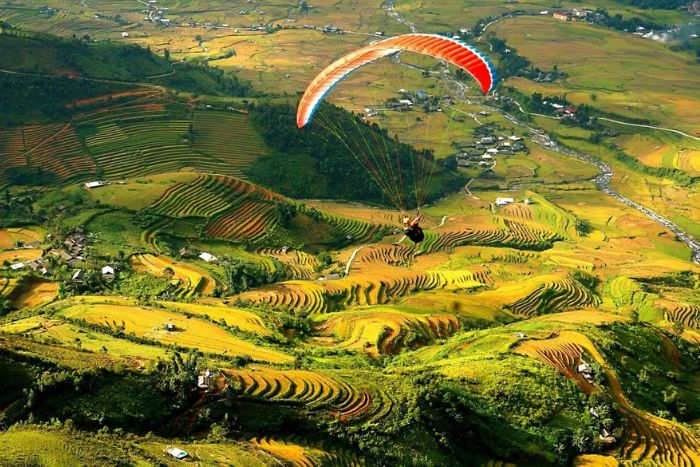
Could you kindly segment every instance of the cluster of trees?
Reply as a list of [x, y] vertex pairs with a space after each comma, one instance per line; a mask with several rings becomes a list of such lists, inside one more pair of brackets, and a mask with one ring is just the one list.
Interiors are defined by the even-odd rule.
[[[386, 195], [369, 174], [365, 160], [373, 154], [380, 161], [383, 153], [388, 154], [393, 174], [379, 161], [376, 165], [377, 173], [391, 183], [401, 180], [408, 207], [412, 207], [411, 200], [415, 203], [415, 179], [422, 176], [417, 166], [418, 150], [407, 145], [396, 141], [377, 125], [368, 125], [358, 116], [349, 113], [340, 108], [324, 103], [309, 127], [299, 130], [295, 122], [295, 108], [288, 105], [266, 104], [250, 108], [250, 120], [271, 151], [268, 155], [257, 159], [248, 172], [252, 180], [291, 197], [338, 199], [388, 204]], [[447, 171], [437, 163], [432, 172], [433, 185], [427, 188], [427, 201], [457, 190], [465, 183], [464, 176]], [[432, 162], [433, 155], [424, 151], [420, 156]]]
[[[596, 344], [602, 349], [607, 361], [611, 362], [630, 400], [635, 406], [664, 418], [673, 418], [687, 422], [697, 419], [700, 415], [700, 399], [696, 397], [694, 378], [700, 368], [697, 346], [687, 346], [679, 337], [672, 335], [665, 336], [653, 327], [639, 322], [626, 322], [624, 323], [611, 323], [602, 327], [600, 335], [594, 336]], [[666, 338], [671, 338], [680, 350], [678, 364], [674, 363], [664, 350]]]
[[552, 81], [565, 74], [559, 71], [556, 66], [551, 71], [543, 70], [537, 67], [533, 67], [529, 59], [519, 54], [515, 48], [509, 47], [506, 41], [492, 35], [488, 40], [492, 51], [499, 55], [498, 74], [502, 81], [509, 77], [518, 76], [524, 77], [530, 79], [542, 79], [548, 76], [550, 81]]
[[15, 227], [34, 224], [40, 221], [40, 213], [34, 212], [33, 204], [36, 198], [36, 193], [32, 192], [17, 193], [14, 196], [10, 194], [9, 190], [5, 190], [4, 194], [0, 200], [0, 227]]
[[[0, 95], [0, 106], [3, 110], [0, 114], [0, 125], [9, 126], [35, 122], [40, 123], [53, 120], [59, 120], [67, 118], [73, 111], [66, 106], [77, 100], [118, 91], [127, 88], [121, 85], [65, 78], [0, 74], [0, 87], [3, 91]], [[25, 173], [17, 170], [17, 176], [22, 177]]]
[[624, 18], [622, 14], [617, 14], [610, 16], [606, 9], [599, 8], [595, 11], [603, 17], [602, 23], [606, 26], [618, 30], [623, 31], [634, 32], [636, 28], [641, 26], [647, 29], [663, 29], [666, 27], [648, 20], [637, 17], [628, 18]]
[[279, 262], [275, 262], [275, 267], [271, 270], [266, 270], [261, 264], [247, 261], [240, 258], [230, 257], [224, 257], [222, 262], [223, 270], [223, 277], [230, 293], [236, 294], [252, 288], [282, 280], [286, 277], [286, 266]]

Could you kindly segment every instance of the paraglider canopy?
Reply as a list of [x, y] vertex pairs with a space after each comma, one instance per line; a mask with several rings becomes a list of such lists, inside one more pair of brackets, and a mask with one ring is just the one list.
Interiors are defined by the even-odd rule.
[[[396, 62], [400, 62], [398, 55], [403, 52], [423, 54], [460, 68], [472, 76], [479, 83], [482, 93], [489, 93], [497, 84], [495, 68], [483, 54], [460, 40], [433, 34], [404, 34], [373, 43], [346, 54], [328, 66], [314, 78], [299, 101], [296, 114], [297, 128], [305, 128], [313, 119], [319, 124], [319, 136], [332, 138], [338, 146], [346, 148], [364, 168], [389, 201], [403, 211], [412, 204], [419, 209], [432, 193], [444, 192], [442, 182], [434, 178], [435, 173], [450, 170], [447, 166], [435, 158], [434, 149], [424, 144], [416, 146], [400, 142], [397, 133], [393, 138], [376, 124], [368, 125], [359, 116], [351, 118], [348, 123], [331, 118], [321, 110], [315, 120], [314, 115], [330, 91], [345, 78], [359, 68], [385, 57], [393, 56]], [[423, 102], [422, 108], [425, 113], [441, 112], [438, 104], [440, 97], [449, 97], [444, 93], [429, 94], [418, 90], [414, 96]], [[425, 123], [421, 124], [434, 141], [444, 144], [449, 123], [443, 126], [442, 137]], [[409, 93], [402, 88], [403, 99], [396, 102], [405, 104], [401, 111], [414, 109], [412, 102], [404, 95]], [[416, 221], [414, 229], [409, 229], [418, 243], [422, 239], [422, 233]], [[387, 104], [386, 112], [391, 112], [397, 107]], [[413, 124], [424, 120], [414, 115]], [[415, 204], [407, 198], [415, 196]], [[442, 80], [446, 85], [454, 80]], [[460, 178], [460, 174], [453, 174], [456, 180]]]
[[297, 127], [302, 128], [311, 121], [316, 110], [323, 99], [334, 86], [355, 70], [378, 59], [398, 52], [407, 51], [423, 54], [447, 61], [471, 74], [479, 83], [483, 93], [487, 93], [494, 89], [497, 83], [495, 68], [487, 58], [477, 50], [462, 41], [433, 34], [405, 34], [386, 39], [361, 48], [345, 55], [331, 64], [315, 77], [306, 90], [299, 103], [297, 110]]

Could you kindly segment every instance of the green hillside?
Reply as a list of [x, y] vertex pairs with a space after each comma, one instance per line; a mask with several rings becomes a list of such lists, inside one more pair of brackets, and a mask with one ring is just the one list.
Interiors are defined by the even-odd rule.
[[[700, 222], [698, 182], [698, 63], [685, 47], [698, 24], [692, 10], [649, 0], [520, 1], [260, 2], [218, 0], [111, 2], [49, 0], [44, 4], [5, 2], [0, 9], [0, 372], [0, 465], [63, 466], [458, 466], [700, 466]], [[471, 76], [436, 58], [396, 51], [349, 74], [324, 100], [310, 125], [298, 129], [295, 110], [302, 91], [330, 63], [360, 47], [407, 32], [440, 33], [467, 42], [508, 72], [494, 92], [483, 94]], [[405, 235], [402, 209], [419, 213], [424, 239], [417, 244]], [[640, 25], [670, 25], [654, 32], [635, 29]], [[448, 55], [464, 47], [450, 41]]]

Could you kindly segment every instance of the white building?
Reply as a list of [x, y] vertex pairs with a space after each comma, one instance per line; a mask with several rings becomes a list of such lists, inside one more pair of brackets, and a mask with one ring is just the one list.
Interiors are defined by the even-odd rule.
[[102, 266], [101, 273], [103, 276], [112, 275], [112, 277], [115, 273], [114, 267], [107, 265], [103, 267]]
[[25, 266], [26, 265], [22, 262], [20, 262], [10, 265], [10, 269], [14, 271], [23, 269]]
[[523, 138], [514, 135], [510, 135], [508, 139], [510, 139], [512, 141], [521, 141], [522, 139]]
[[108, 185], [109, 181], [91, 181], [93, 182], [88, 182], [84, 183], [84, 187], [87, 189], [91, 189], [101, 187]]
[[218, 262], [218, 258], [211, 254], [206, 252], [202, 252], [198, 257], [206, 262], [211, 263]]
[[413, 106], [413, 102], [411, 100], [407, 99], [401, 99], [403, 100], [399, 100], [399, 103], [403, 105], [409, 106]]
[[129, 37], [129, 33], [127, 32], [122, 32], [121, 35], [124, 39], [125, 38]]
[[[189, 456], [189, 454], [183, 450], [180, 449], [175, 447], [169, 447], [166, 451], [168, 454], [175, 458], [180, 460], [185, 458]], [[155, 0], [151, 0], [149, 1], [155, 2]]]
[[499, 206], [504, 206], [508, 204], [510, 204], [514, 202], [514, 198], [510, 197], [498, 197], [496, 200], [496, 205]]

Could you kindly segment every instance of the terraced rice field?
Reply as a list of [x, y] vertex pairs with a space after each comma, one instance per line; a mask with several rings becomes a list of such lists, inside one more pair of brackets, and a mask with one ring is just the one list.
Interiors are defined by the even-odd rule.
[[133, 256], [133, 261], [138, 261], [149, 273], [158, 277], [164, 277], [168, 275], [166, 270], [171, 270], [172, 279], [177, 281], [178, 296], [189, 297], [196, 294], [209, 295], [213, 293], [216, 285], [215, 281], [211, 276], [201, 269], [191, 265], [177, 262], [164, 256], [157, 256], [150, 254], [138, 254]]
[[256, 252], [261, 255], [274, 258], [286, 265], [289, 269], [289, 278], [294, 279], [298, 279], [309, 280], [313, 279], [317, 276], [316, 267], [320, 264], [317, 258], [314, 256], [299, 250], [289, 250], [285, 251], [281, 248], [261, 248]]
[[239, 384], [244, 396], [283, 402], [292, 401], [316, 407], [324, 407], [329, 409], [340, 419], [344, 421], [361, 416], [372, 416], [382, 409], [373, 405], [373, 399], [367, 390], [355, 388], [339, 378], [331, 378], [316, 372], [299, 370], [280, 371], [269, 369], [257, 369], [255, 370], [225, 370], [226, 376]]
[[589, 306], [596, 306], [599, 302], [599, 298], [577, 281], [570, 274], [564, 273], [557, 274], [545, 274], [517, 283], [507, 284], [495, 290], [483, 292], [475, 297], [481, 302], [486, 302], [494, 304], [501, 304], [506, 309], [515, 315], [523, 317], [530, 317], [540, 314], [558, 312]]
[[[453, 314], [421, 315], [402, 312], [397, 310], [378, 308], [367, 308], [356, 311], [334, 313], [315, 326], [315, 332], [333, 340], [332, 345], [341, 348], [362, 351], [374, 356], [384, 354], [395, 355], [405, 348], [414, 348], [440, 338], [447, 338], [460, 329], [459, 319]], [[314, 342], [320, 345], [328, 345], [329, 343], [320, 339]]]
[[82, 146], [73, 126], [63, 124], [49, 124], [47, 125], [33, 125], [8, 129], [0, 129], [0, 186], [6, 186], [8, 181], [5, 175], [6, 171], [12, 167], [29, 166], [46, 170], [63, 182], [67, 182], [82, 179], [95, 172], [96, 168], [95, 162]]
[[[222, 355], [248, 357], [256, 361], [275, 363], [287, 363], [294, 361], [292, 357], [281, 352], [260, 346], [235, 337], [220, 327], [206, 321], [195, 318], [188, 318], [180, 314], [149, 307], [125, 305], [116, 305], [107, 303], [74, 304], [60, 311], [62, 317], [83, 320], [89, 323], [112, 328], [123, 326], [126, 334], [133, 332], [136, 336], [154, 340], [165, 344], [179, 346]], [[165, 323], [175, 325], [175, 331], [165, 331]]]
[[[83, 142], [106, 178], [126, 178], [157, 173], [176, 172], [184, 168], [192, 168], [210, 173], [238, 176], [243, 176], [243, 171], [257, 157], [265, 152], [261, 142], [248, 126], [246, 115], [216, 112], [197, 113], [193, 120], [169, 118], [162, 101], [154, 94], [146, 95], [125, 104], [121, 104], [78, 115], [73, 121], [84, 138]], [[192, 139], [191, 127], [195, 133]]]
[[190, 216], [205, 217], [212, 217], [229, 208], [232, 194], [226, 177], [198, 174], [196, 180], [190, 183], [179, 183], [169, 188], [150, 208], [155, 212], [173, 217], [186, 217]]
[[241, 293], [240, 298], [255, 303], [263, 303], [273, 307], [287, 307], [295, 310], [300, 309], [313, 313], [325, 313], [348, 307], [383, 304], [416, 291], [438, 289], [464, 289], [484, 286], [482, 271], [415, 271], [387, 266], [370, 265], [360, 274], [352, 274], [344, 279], [311, 282], [297, 281], [284, 282]]
[[43, 169], [53, 174], [62, 182], [89, 179], [97, 170], [96, 162], [83, 147], [74, 128], [70, 125], [48, 125], [39, 127], [30, 127], [25, 131], [35, 130], [41, 140], [27, 149], [25, 155], [31, 167]]
[[[601, 365], [610, 386], [610, 392], [626, 422], [625, 435], [618, 447], [609, 452], [622, 459], [637, 462], [648, 462], [653, 465], [677, 465], [692, 466], [700, 463], [700, 438], [681, 424], [660, 418], [634, 408], [626, 399], [616, 374], [608, 368], [605, 361], [588, 338], [577, 332], [566, 331], [553, 338], [540, 341], [528, 341], [520, 345], [516, 351], [535, 357], [561, 371], [564, 375], [578, 379], [578, 374], [571, 375], [573, 362], [581, 358], [584, 352]], [[593, 387], [585, 381], [580, 385], [587, 392], [593, 391]]]
[[674, 323], [679, 323], [688, 328], [696, 330], [700, 330], [700, 306], [693, 304], [678, 304], [672, 309], [667, 309], [665, 313], [665, 319]]
[[593, 392], [594, 386], [580, 375], [576, 369], [581, 362], [587, 360], [591, 362], [594, 358], [587, 353], [585, 344], [578, 343], [583, 338], [581, 334], [565, 331], [560, 333], [555, 337], [544, 340], [528, 340], [517, 347], [516, 352], [541, 360], [544, 363], [555, 368], [567, 377], [574, 381], [588, 394]]
[[212, 236], [234, 240], [249, 240], [254, 241], [259, 240], [267, 234], [269, 230], [276, 222], [277, 218], [274, 204], [267, 202], [246, 199], [239, 203], [237, 207], [231, 211], [216, 219], [207, 227], [207, 233]]
[[254, 446], [264, 450], [275, 456], [283, 460], [288, 464], [301, 467], [312, 467], [318, 465], [314, 458], [309, 456], [306, 449], [302, 446], [295, 444], [277, 440], [267, 437], [255, 438], [250, 439], [250, 443]]
[[374, 263], [401, 266], [409, 266], [413, 261], [415, 253], [415, 249], [404, 244], [400, 245], [379, 244], [369, 246], [362, 249], [358, 252], [352, 264], [362, 265], [364, 263]]
[[27, 162], [26, 158], [23, 153], [25, 148], [22, 129], [16, 128], [0, 129], [0, 188], [5, 188], [8, 184], [8, 180], [6, 176], [6, 171], [13, 167], [25, 166]]
[[[439, 251], [452, 251], [457, 246], [469, 244], [503, 246], [528, 249], [544, 249], [560, 238], [555, 232], [536, 222], [496, 217], [494, 219], [496, 225], [481, 224], [478, 219], [472, 219], [473, 227], [466, 227], [458, 228], [450, 226], [434, 230], [425, 230], [426, 237], [419, 247], [421, 253], [431, 253]], [[469, 221], [464, 223], [469, 226]]]
[[194, 149], [210, 155], [227, 164], [233, 169], [227, 174], [243, 178], [245, 169], [258, 157], [265, 154], [266, 150], [261, 140], [249, 127], [246, 114], [227, 112], [199, 111], [194, 114], [193, 122], [194, 126]]

